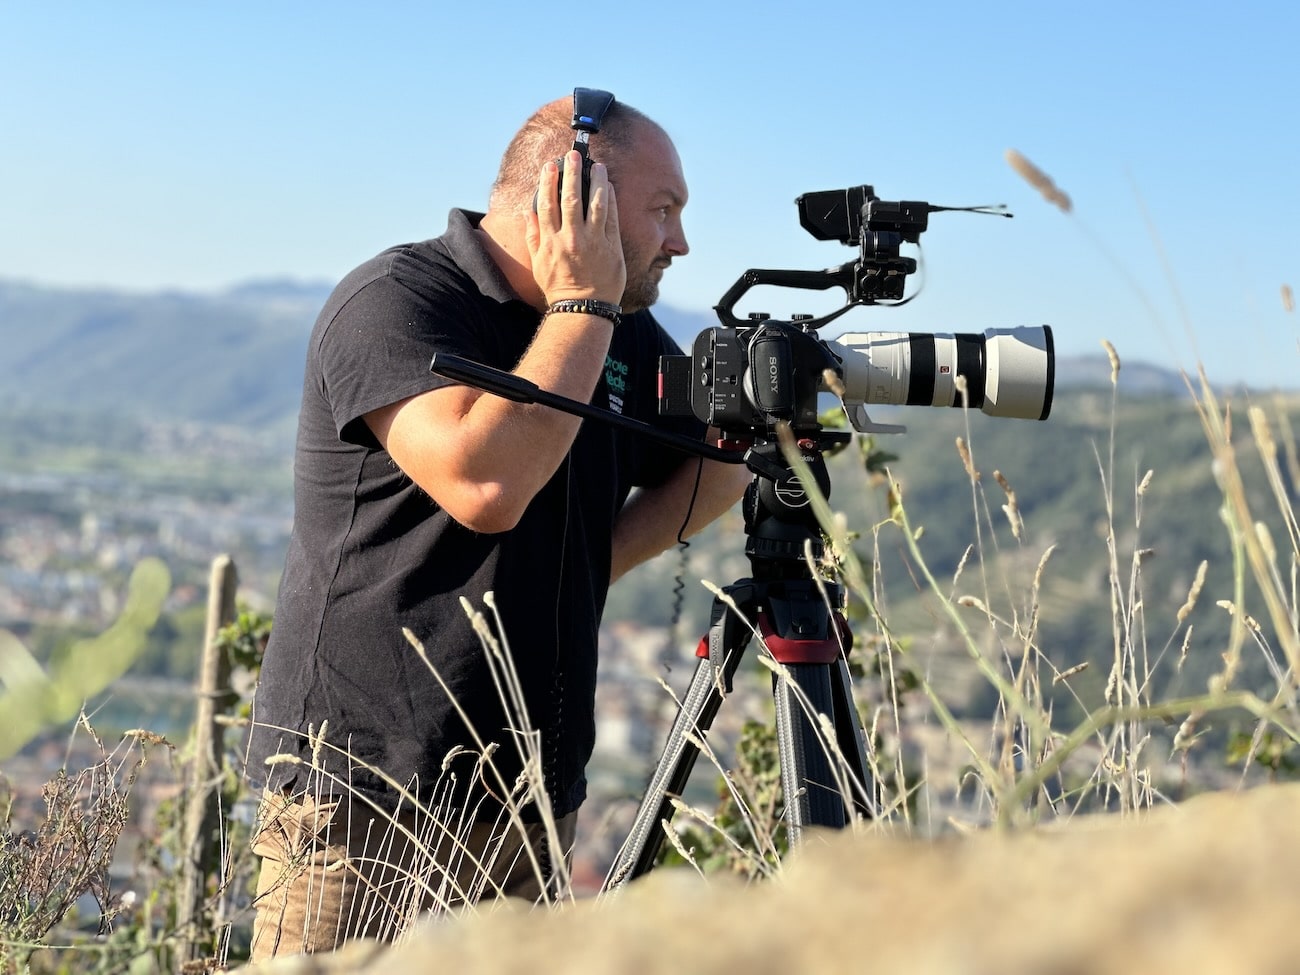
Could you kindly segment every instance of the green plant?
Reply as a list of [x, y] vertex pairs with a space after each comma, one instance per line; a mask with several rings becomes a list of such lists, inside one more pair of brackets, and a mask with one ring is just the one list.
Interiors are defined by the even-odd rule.
[[272, 629], [273, 618], [269, 615], [244, 607], [239, 610], [235, 621], [219, 630], [217, 637], [218, 644], [229, 656], [232, 667], [245, 669], [255, 677], [260, 671], [262, 659]]
[[0, 725], [0, 760], [11, 757], [46, 727], [74, 719], [87, 700], [105, 690], [126, 672], [145, 646], [147, 635], [158, 619], [171, 585], [170, 572], [161, 560], [147, 557], [136, 566], [131, 575], [124, 607], [117, 620], [99, 636], [78, 641], [54, 662], [47, 674], [15, 636], [0, 629], [0, 681], [5, 685], [0, 697], [0, 711], [6, 718]]

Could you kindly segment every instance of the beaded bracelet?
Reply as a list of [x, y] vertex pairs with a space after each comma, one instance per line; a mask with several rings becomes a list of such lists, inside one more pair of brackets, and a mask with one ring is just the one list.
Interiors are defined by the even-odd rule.
[[587, 314], [605, 318], [617, 326], [621, 321], [621, 309], [619, 305], [594, 299], [569, 299], [555, 302], [548, 307], [546, 314], [567, 313]]

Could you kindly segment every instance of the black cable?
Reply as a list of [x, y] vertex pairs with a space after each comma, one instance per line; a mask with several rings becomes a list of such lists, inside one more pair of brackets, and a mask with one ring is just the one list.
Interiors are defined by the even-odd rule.
[[678, 546], [679, 565], [673, 584], [673, 608], [669, 626], [670, 632], [675, 631], [680, 621], [684, 603], [685, 574], [687, 565], [687, 551], [690, 543], [682, 536], [688, 526], [698, 496], [702, 478], [703, 460], [700, 456], [697, 460], [697, 469], [689, 504], [684, 519], [676, 535]]

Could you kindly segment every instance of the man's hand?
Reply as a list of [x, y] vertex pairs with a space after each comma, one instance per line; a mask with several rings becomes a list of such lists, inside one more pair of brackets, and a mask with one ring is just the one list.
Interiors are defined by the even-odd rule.
[[590, 298], [617, 304], [621, 302], [626, 276], [615, 194], [604, 165], [596, 162], [592, 167], [588, 208], [584, 219], [581, 195], [581, 155], [572, 149], [565, 157], [565, 178], [558, 193], [559, 170], [553, 162], [545, 163], [540, 174], [536, 213], [528, 213], [525, 237], [532, 262], [533, 273], [548, 306], [560, 300]]

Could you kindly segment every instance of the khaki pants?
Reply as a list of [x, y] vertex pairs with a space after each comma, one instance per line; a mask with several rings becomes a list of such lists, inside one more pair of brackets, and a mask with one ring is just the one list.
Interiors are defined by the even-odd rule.
[[[554, 894], [551, 845], [541, 824], [481, 823], [439, 823], [428, 812], [401, 810], [395, 817], [380, 813], [360, 799], [316, 802], [309, 797], [296, 801], [276, 793], [264, 794], [252, 851], [262, 858], [255, 907], [251, 961], [258, 962], [275, 956], [331, 950], [350, 938], [373, 938], [389, 942], [422, 913], [450, 911], [486, 898], [507, 897], [538, 901], [545, 888]], [[566, 857], [573, 845], [576, 812], [556, 821], [559, 844]]]

